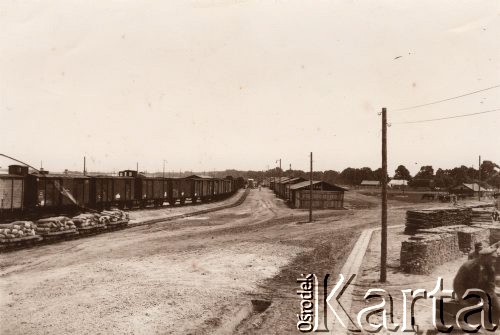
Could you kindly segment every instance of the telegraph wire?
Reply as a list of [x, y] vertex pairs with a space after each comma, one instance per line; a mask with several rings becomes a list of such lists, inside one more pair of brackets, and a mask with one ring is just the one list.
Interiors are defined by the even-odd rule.
[[412, 121], [396, 122], [392, 122], [391, 125], [404, 124], [413, 124], [429, 122], [451, 119], [452, 119], [465, 117], [478, 115], [483, 114], [496, 112], [500, 111], [500, 108], [479, 112], [464, 114], [445, 117], [429, 119], [420, 120]]
[[402, 111], [420, 108], [422, 107], [440, 103], [460, 98], [471, 95], [500, 87], [500, 83], [499, 85], [492, 86], [487, 88], [466, 93], [456, 96], [444, 99], [431, 102], [413, 106], [408, 107], [404, 108], [401, 108], [393, 110], [394, 112], [398, 111]]

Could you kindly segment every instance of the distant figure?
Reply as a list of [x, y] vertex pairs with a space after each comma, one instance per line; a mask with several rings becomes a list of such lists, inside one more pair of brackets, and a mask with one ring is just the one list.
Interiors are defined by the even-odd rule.
[[259, 185], [258, 189], [259, 187], [259, 191], [261, 191], [261, 185]]
[[499, 216], [498, 210], [494, 210], [492, 214], [492, 217], [494, 221], [500, 221], [500, 214]]

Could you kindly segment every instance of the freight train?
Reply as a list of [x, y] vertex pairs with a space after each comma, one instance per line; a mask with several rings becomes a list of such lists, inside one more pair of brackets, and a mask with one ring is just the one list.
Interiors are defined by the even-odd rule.
[[232, 177], [220, 178], [198, 175], [194, 175], [180, 178], [148, 177], [134, 170], [124, 170], [119, 172], [118, 176], [102, 175], [91, 176], [70, 174], [54, 174], [44, 171], [29, 173], [28, 167], [19, 165], [10, 165], [7, 174], [0, 174], [0, 220], [8, 218], [47, 213], [65, 213], [87, 209], [101, 210], [116, 207], [123, 209], [142, 208], [149, 206], [158, 207], [167, 203], [171, 205], [189, 203], [216, 201], [227, 197], [235, 193], [240, 186]]

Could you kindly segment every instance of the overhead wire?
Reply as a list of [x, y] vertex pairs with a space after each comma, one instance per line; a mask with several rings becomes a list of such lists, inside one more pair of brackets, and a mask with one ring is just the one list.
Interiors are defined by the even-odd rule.
[[500, 84], [497, 85], [478, 90], [466, 93], [456, 96], [443, 99], [427, 103], [412, 106], [403, 108], [396, 109], [392, 110], [394, 112], [415, 109], [427, 106], [444, 102], [456, 99], [475, 94], [500, 87]]
[[500, 108], [496, 108], [498, 109], [494, 109], [480, 112], [471, 113], [456, 115], [445, 117], [429, 119], [418, 120], [412, 121], [392, 122], [391, 121], [391, 125], [398, 124], [414, 124], [421, 123], [438, 121], [443, 120], [459, 118], [473, 116], [483, 114], [491, 113], [500, 111]]

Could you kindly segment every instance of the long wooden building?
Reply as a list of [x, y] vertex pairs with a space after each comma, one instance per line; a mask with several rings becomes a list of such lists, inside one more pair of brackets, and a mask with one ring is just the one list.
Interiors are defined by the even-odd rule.
[[[344, 192], [348, 190], [337, 185], [333, 185], [323, 181], [312, 181], [312, 206], [316, 209], [344, 209]], [[306, 180], [292, 185], [290, 185], [290, 203], [292, 207], [305, 209], [309, 208], [310, 200], [310, 181]]]

